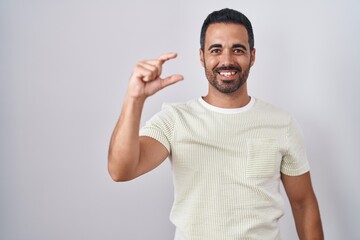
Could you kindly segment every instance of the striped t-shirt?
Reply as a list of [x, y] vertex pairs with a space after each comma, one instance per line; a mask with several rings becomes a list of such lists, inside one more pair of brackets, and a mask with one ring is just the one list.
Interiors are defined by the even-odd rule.
[[207, 103], [201, 98], [178, 104], [164, 104], [162, 111], [155, 115], [140, 131], [140, 135], [152, 137], [165, 146], [170, 153], [169, 158], [173, 168], [175, 196], [170, 218], [176, 227], [176, 240], [274, 240], [281, 239], [277, 220], [283, 215], [284, 202], [280, 190], [280, 173], [292, 176], [301, 175], [309, 170], [302, 134], [294, 119], [287, 113], [263, 101], [252, 97], [250, 102], [245, 107], [234, 109], [225, 109], [212, 106]]

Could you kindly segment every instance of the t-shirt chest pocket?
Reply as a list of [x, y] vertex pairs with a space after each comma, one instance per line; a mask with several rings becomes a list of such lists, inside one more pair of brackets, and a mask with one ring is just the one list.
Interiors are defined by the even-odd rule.
[[280, 165], [282, 156], [280, 152], [278, 140], [274, 139], [264, 138], [259, 138], [255, 139], [246, 139], [247, 145], [247, 153], [246, 176], [248, 178], [270, 178], [275, 175], [280, 173]]

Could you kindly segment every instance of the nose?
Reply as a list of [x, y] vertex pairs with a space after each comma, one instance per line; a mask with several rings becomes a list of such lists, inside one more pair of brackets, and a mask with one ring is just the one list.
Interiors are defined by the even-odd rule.
[[220, 64], [222, 66], [226, 66], [233, 65], [234, 63], [233, 54], [232, 56], [232, 51], [231, 51], [225, 50], [227, 51], [223, 51], [221, 55]]

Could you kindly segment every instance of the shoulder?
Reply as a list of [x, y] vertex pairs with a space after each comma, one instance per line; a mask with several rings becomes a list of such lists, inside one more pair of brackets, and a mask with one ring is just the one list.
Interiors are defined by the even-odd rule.
[[192, 112], [196, 112], [200, 110], [201, 109], [200, 106], [198, 99], [193, 99], [185, 102], [175, 103], [163, 103], [162, 107], [162, 111], [169, 111], [175, 113]]
[[259, 98], [254, 98], [256, 99], [255, 108], [256, 109], [263, 111], [274, 112], [274, 113], [283, 114], [288, 114], [288, 112], [281, 108], [269, 102], [263, 100]]
[[288, 122], [292, 121], [292, 117], [290, 113], [287, 111], [273, 104], [258, 98], [256, 98], [256, 101], [253, 108], [253, 112], [256, 114], [262, 115], [266, 116], [266, 118], [275, 120], [283, 122], [284, 121]]

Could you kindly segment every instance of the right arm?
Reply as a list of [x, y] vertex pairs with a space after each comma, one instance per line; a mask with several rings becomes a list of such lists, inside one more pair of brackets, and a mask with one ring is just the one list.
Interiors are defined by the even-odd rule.
[[162, 66], [166, 61], [176, 57], [175, 53], [161, 55], [158, 59], [139, 62], [136, 66], [130, 79], [128, 89], [121, 113], [112, 135], [109, 148], [108, 159], [108, 167], [110, 175], [114, 181], [126, 181], [137, 177], [153, 169], [162, 163], [169, 154], [166, 148], [159, 142], [149, 137], [139, 137], [139, 128], [142, 110], [146, 99], [163, 88], [184, 79], [182, 75], [172, 75], [165, 78], [161, 78]]

